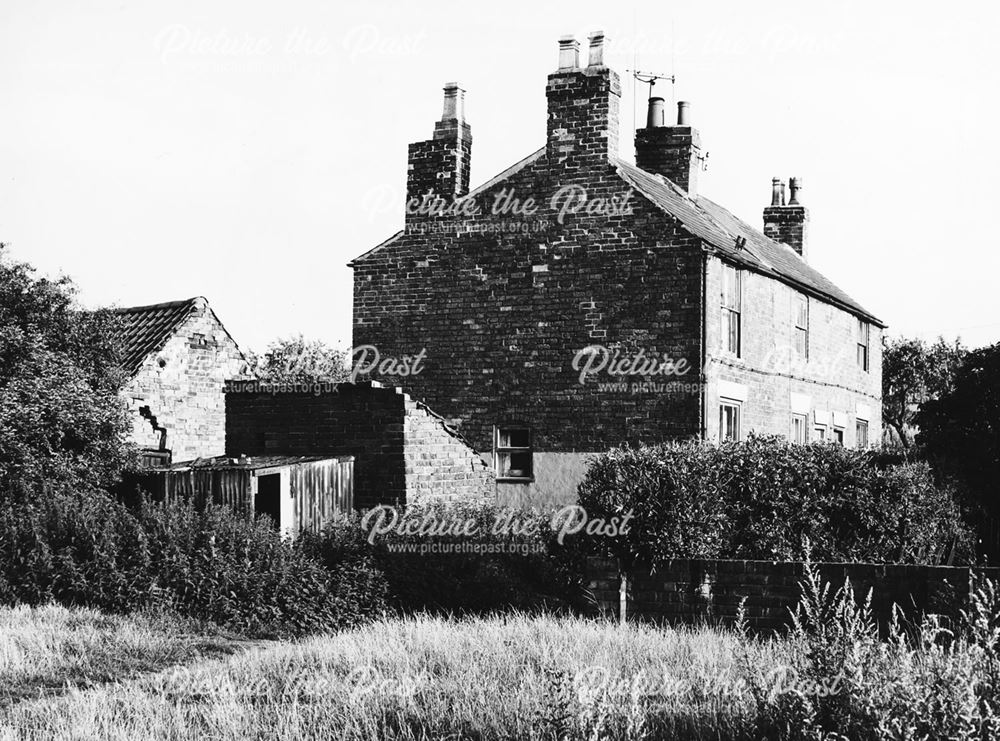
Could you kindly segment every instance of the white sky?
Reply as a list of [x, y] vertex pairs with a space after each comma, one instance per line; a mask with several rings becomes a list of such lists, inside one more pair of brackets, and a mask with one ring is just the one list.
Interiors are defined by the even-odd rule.
[[[999, 240], [993, 217], [1000, 199], [998, 6], [992, 3], [868, 2], [593, 2], [557, 3], [387, 2], [67, 2], [0, 2], [0, 240], [10, 243], [12, 254], [51, 274], [66, 272], [79, 283], [85, 305], [135, 305], [205, 295], [242, 347], [261, 347], [273, 338], [299, 332], [345, 346], [350, 343], [352, 273], [345, 263], [396, 231], [402, 223], [407, 143], [431, 137], [445, 82], [458, 79], [467, 89], [467, 114], [473, 130], [472, 181], [475, 186], [543, 144], [545, 135], [545, 81], [556, 66], [558, 36], [604, 29], [610, 40], [610, 62], [623, 77], [622, 151], [631, 159], [634, 92], [626, 67], [677, 74], [677, 86], [659, 85], [658, 94], [692, 101], [692, 116], [710, 156], [699, 190], [759, 227], [773, 176], [801, 175], [811, 216], [811, 262], [890, 325], [890, 333], [956, 336], [975, 346], [1000, 341]], [[639, 87], [639, 117], [647, 93]]]

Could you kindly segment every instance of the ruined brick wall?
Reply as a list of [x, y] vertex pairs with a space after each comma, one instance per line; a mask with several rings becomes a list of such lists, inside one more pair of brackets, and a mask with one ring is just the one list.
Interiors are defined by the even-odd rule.
[[226, 456], [275, 454], [298, 455], [355, 455], [355, 506], [363, 509], [379, 504], [402, 504], [431, 497], [445, 499], [479, 499], [493, 494], [492, 472], [467, 445], [427, 408], [393, 388], [380, 388], [365, 384], [342, 384], [320, 393], [273, 393], [261, 390], [253, 383], [235, 384], [226, 395]]
[[[760, 631], [782, 630], [788, 626], [789, 612], [798, 602], [801, 592], [799, 585], [805, 577], [804, 564], [800, 562], [677, 559], [658, 566], [654, 573], [648, 567], [638, 566], [629, 572], [628, 613], [633, 619], [692, 624], [708, 621], [732, 625], [743, 598], [750, 627]], [[909, 618], [919, 618], [920, 610], [954, 616], [967, 601], [972, 572], [970, 568], [919, 565], [849, 563], [819, 563], [822, 580], [830, 583], [835, 591], [849, 578], [856, 596], [862, 599], [871, 588], [873, 614], [883, 624], [890, 619], [893, 602], [904, 609]], [[588, 563], [588, 587], [596, 597], [593, 612], [614, 615], [618, 612], [620, 585], [617, 568], [613, 562], [594, 559]], [[1000, 568], [974, 569], [978, 575], [997, 580]]]
[[225, 444], [225, 404], [223, 390], [225, 380], [240, 376], [246, 362], [238, 347], [203, 299], [199, 299], [194, 310], [159, 352], [150, 355], [122, 392], [133, 415], [132, 441], [144, 448], [158, 448], [165, 430], [165, 442], [175, 462], [223, 454]]
[[792, 411], [806, 413], [810, 441], [815, 439], [816, 423], [825, 421], [829, 440], [835, 426], [843, 428], [846, 446], [856, 445], [856, 419], [868, 421], [868, 441], [875, 445], [881, 438], [881, 328], [870, 324], [868, 372], [857, 364], [857, 317], [817, 298], [809, 298], [808, 359], [803, 359], [796, 353], [794, 334], [797, 291], [784, 283], [747, 271], [742, 271], [741, 352], [739, 358], [722, 350], [721, 301], [721, 260], [712, 257], [707, 264], [706, 291], [709, 300], [706, 318], [707, 438], [718, 439], [720, 397], [732, 398], [742, 393], [742, 435], [752, 432], [790, 436]]

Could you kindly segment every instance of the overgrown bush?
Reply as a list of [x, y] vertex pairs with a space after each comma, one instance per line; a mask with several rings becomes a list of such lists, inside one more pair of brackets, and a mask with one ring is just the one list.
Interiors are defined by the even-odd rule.
[[296, 635], [353, 625], [385, 608], [383, 577], [363, 564], [345, 563], [332, 573], [302, 548], [285, 542], [267, 521], [253, 521], [225, 507], [198, 509], [188, 504], [143, 504], [135, 513], [100, 491], [83, 493], [49, 492], [42, 495], [9, 497], [0, 502], [0, 601], [8, 603], [87, 605], [121, 613], [152, 605], [170, 606], [183, 615], [208, 620], [251, 636]]
[[698, 441], [613, 450], [596, 457], [579, 489], [580, 501], [589, 513], [599, 516], [633, 510], [630, 551], [650, 563], [680, 557], [795, 560], [803, 537], [811, 541], [818, 560], [933, 563], [964, 562], [972, 558], [972, 539], [951, 490], [935, 486], [929, 467], [919, 463], [882, 464], [877, 453], [849, 449], [833, 444], [796, 445], [780, 438], [751, 436], [748, 440], [716, 446]]
[[[512, 513], [492, 503], [434, 503], [407, 506], [403, 510], [384, 509], [382, 516], [412, 523], [472, 523], [471, 534], [400, 533], [401, 527], [369, 538], [371, 521], [365, 527], [357, 514], [334, 522], [320, 536], [307, 536], [302, 542], [334, 572], [349, 562], [383, 574], [392, 604], [403, 612], [425, 611], [461, 614], [480, 614], [509, 609], [531, 610], [564, 606], [576, 595], [582, 570], [569, 551], [564, 553], [554, 541], [548, 518], [540, 514], [517, 513], [517, 521], [532, 532], [495, 532], [495, 525]], [[383, 528], [392, 521], [385, 518]]]

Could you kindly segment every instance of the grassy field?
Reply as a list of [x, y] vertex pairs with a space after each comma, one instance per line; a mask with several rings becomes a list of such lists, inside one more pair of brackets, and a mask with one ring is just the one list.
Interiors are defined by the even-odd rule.
[[[383, 620], [351, 632], [285, 643], [242, 643], [220, 635], [199, 636], [182, 623], [152, 618], [107, 618], [93, 612], [48, 608], [0, 610], [0, 683], [6, 698], [0, 710], [0, 738], [77, 739], [288, 739], [311, 738], [379, 739], [643, 739], [838, 739], [817, 730], [815, 698], [823, 688], [792, 680], [788, 666], [805, 671], [806, 657], [816, 651], [799, 638], [748, 639], [711, 628], [671, 630], [570, 618], [512, 616], [458, 621], [424, 616]], [[975, 656], [966, 648], [957, 654], [874, 642], [868, 648], [836, 642], [850, 675], [843, 679], [844, 702], [903, 708], [889, 712], [866, 738], [905, 739], [953, 737], [924, 733], [918, 725], [924, 715], [949, 733], [976, 700]], [[977, 724], [964, 738], [989, 738]]]
[[83, 689], [123, 681], [172, 666], [211, 657], [224, 656], [249, 645], [210, 626], [163, 615], [108, 616], [93, 610], [51, 606], [37, 609], [22, 607], [0, 609], [0, 713], [17, 703], [36, 698], [45, 699], [63, 694], [69, 688]]

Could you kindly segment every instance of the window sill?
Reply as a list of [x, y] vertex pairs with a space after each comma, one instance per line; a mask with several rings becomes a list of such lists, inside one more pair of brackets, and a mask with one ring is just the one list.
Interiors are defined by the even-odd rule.
[[496, 479], [497, 483], [521, 483], [521, 484], [534, 482], [534, 477], [497, 477]]

